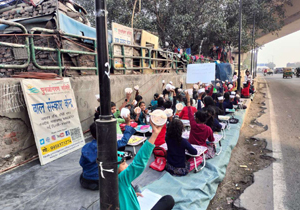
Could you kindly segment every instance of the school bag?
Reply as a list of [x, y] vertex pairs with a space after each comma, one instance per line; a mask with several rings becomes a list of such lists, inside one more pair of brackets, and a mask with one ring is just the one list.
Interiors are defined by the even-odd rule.
[[[192, 157], [188, 159], [188, 160], [190, 164], [190, 172], [194, 170], [195, 169], [195, 165], [194, 158]], [[197, 167], [202, 164], [203, 160], [203, 157], [201, 156], [197, 157], [196, 158], [196, 167]]]
[[153, 161], [150, 165], [150, 166], [152, 169], [160, 172], [164, 170], [166, 165], [166, 159], [167, 151], [163, 148], [158, 146], [156, 147], [155, 147], [153, 151], [155, 159], [155, 161]]

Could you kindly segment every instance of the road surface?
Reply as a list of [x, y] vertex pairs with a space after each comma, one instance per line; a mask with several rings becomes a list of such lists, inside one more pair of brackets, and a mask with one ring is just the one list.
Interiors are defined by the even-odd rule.
[[259, 172], [256, 175], [254, 184], [241, 195], [241, 205], [247, 209], [258, 209], [299, 210], [300, 208], [300, 122], [300, 78], [283, 79], [281, 74], [274, 74], [274, 76], [264, 76], [260, 74], [259, 82], [266, 84], [266, 92], [267, 114], [263, 117], [268, 119], [268, 125], [269, 129], [265, 137], [269, 143], [268, 148], [273, 149], [273, 157], [277, 159], [269, 168]]

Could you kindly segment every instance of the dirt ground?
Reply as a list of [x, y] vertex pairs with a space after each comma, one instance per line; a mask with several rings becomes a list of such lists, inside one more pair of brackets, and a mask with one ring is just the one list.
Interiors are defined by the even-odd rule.
[[256, 119], [264, 114], [264, 95], [261, 91], [261, 89], [257, 89], [254, 99], [250, 106], [246, 117], [244, 126], [241, 131], [238, 143], [234, 149], [233, 149], [231, 158], [227, 168], [226, 176], [220, 185], [214, 198], [210, 203], [208, 210], [234, 209], [241, 209], [234, 206], [234, 200], [238, 198], [242, 194], [244, 190], [254, 182], [253, 173], [269, 166], [274, 160], [273, 158], [268, 156], [269, 151], [266, 148], [266, 142], [263, 140], [259, 140], [252, 137], [265, 131], [269, 127], [257, 123]]

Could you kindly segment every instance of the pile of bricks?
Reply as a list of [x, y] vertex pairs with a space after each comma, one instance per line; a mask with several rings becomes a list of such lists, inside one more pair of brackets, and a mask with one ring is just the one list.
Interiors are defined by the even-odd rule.
[[[59, 10], [67, 15], [71, 14], [75, 20], [77, 18], [73, 15], [78, 13], [71, 10], [64, 5], [65, 0], [44, 0], [42, 3], [35, 7], [25, 3], [20, 3], [10, 7], [0, 9], [0, 19], [9, 20], [15, 19], [37, 17], [50, 14], [54, 14], [57, 10]], [[80, 55], [62, 54], [61, 58], [62, 60], [62, 66], [66, 67], [66, 69], [71, 66], [78, 66], [95, 67], [94, 56]], [[20, 65], [26, 63], [28, 59], [20, 59], [16, 54], [16, 48], [0, 46], [0, 63], [8, 65]], [[58, 55], [56, 52], [40, 51], [36, 50], [34, 56], [37, 64], [43, 67], [52, 66], [58, 66]], [[34, 36], [34, 46], [53, 48], [63, 48], [65, 47], [59, 43], [63, 40], [58, 34], [56, 40], [50, 36]], [[22, 71], [35, 72], [46, 72], [59, 74], [59, 70], [43, 70], [36, 67], [33, 63], [30, 57], [31, 62], [28, 67], [23, 69], [0, 69], [0, 77], [9, 77], [15, 73]], [[25, 37], [21, 35], [17, 36], [19, 32], [10, 32], [17, 34], [14, 36], [0, 36], [0, 42], [20, 44], [25, 44]], [[72, 40], [80, 45], [68, 49], [75, 50], [86, 51], [86, 48], [77, 47], [86, 45], [80, 41], [82, 40]], [[76, 75], [82, 74], [78, 71], [73, 71], [67, 70], [69, 74]], [[84, 13], [78, 11], [79, 16], [83, 17]], [[90, 47], [89, 45], [84, 47]]]
[[[0, 63], [3, 64], [20, 65], [25, 63], [27, 61], [24, 59], [16, 60], [14, 57], [13, 48], [11, 47], [5, 47], [1, 46], [0, 49]], [[24, 37], [17, 37], [11, 36], [5, 37], [1, 36], [0, 38], [0, 42], [6, 42], [18, 44], [24, 44]], [[8, 77], [16, 72], [18, 72], [22, 70], [10, 69], [0, 69], [0, 77]]]
[[27, 18], [40, 16], [54, 13], [57, 9], [57, 1], [47, 0], [44, 1], [44, 2], [36, 7], [29, 5], [24, 3], [16, 5], [18, 7], [13, 7], [15, 8], [4, 12], [0, 14], [0, 18], [3, 19], [7, 20], [23, 18]]

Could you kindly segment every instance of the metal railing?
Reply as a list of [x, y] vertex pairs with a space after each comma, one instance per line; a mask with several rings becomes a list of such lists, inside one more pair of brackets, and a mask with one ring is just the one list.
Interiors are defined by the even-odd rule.
[[[60, 49], [59, 47], [55, 48], [45, 47], [39, 47], [34, 45], [34, 39], [31, 35], [30, 38], [31, 57], [34, 65], [36, 67], [43, 70], [59, 70], [59, 75], [62, 76], [62, 71], [63, 69], [76, 70], [94, 70], [98, 75], [98, 70], [96, 47], [97, 49], [96, 40], [96, 39], [88, 37], [70, 34], [64, 33], [59, 33], [62, 37], [66, 37], [77, 38], [85, 40], [90, 40], [94, 42], [94, 51], [96, 52], [90, 52], [74, 50]], [[62, 54], [64, 53], [76, 54], [85, 55], [94, 55], [95, 59], [95, 67], [85, 67], [63, 66], [62, 63]], [[37, 63], [35, 52], [37, 50], [42, 51], [55, 52], [57, 53], [58, 65], [59, 66], [43, 66]], [[58, 31], [41, 28], [32, 28], [30, 32], [32, 36], [35, 32], [40, 32], [44, 33], [53, 34], [54, 35], [58, 33], [56, 32]]]
[[[156, 49], [151, 49], [151, 69], [155, 70], [156, 72], [160, 70], [162, 71], [165, 70], [170, 70], [174, 69], [173, 53], [172, 52]], [[158, 58], [159, 53], [163, 53], [167, 55], [165, 56], [168, 58]], [[169, 63], [169, 67], [159, 67], [159, 62], [165, 62], [165, 66], [168, 66]]]
[[[23, 64], [17, 65], [19, 64], [0, 64], [0, 68], [7, 69], [23, 69], [28, 67], [30, 62], [30, 49], [28, 36], [25, 36], [25, 44], [19, 44], [4, 42], [0, 42], [0, 46], [2, 46], [14, 48], [25, 48], [27, 53], [27, 61]], [[3, 24], [20, 28], [25, 35], [28, 34], [27, 29], [21, 24], [14, 22], [8, 21], [1, 19], [0, 20], [0, 24]]]
[[[121, 70], [125, 75], [126, 70], [142, 70], [142, 74], [144, 69], [150, 69], [151, 65], [151, 60], [150, 53], [151, 49], [150, 48], [133, 45], [122, 44], [118, 43], [112, 43], [111, 46], [111, 55], [110, 55], [113, 68], [116, 70]], [[125, 47], [131, 47], [133, 51], [134, 47], [135, 48], [139, 49], [140, 51], [141, 56], [125, 55]], [[127, 67], [126, 64], [126, 59], [138, 59], [140, 62], [141, 67]], [[121, 55], [115, 55], [114, 52], [114, 47], [116, 46], [120, 46], [121, 48]], [[122, 59], [122, 63], [123, 67], [116, 67], [115, 63], [115, 59]], [[148, 50], [149, 54], [149, 57], [147, 57], [143, 56], [144, 52], [144, 50]], [[144, 66], [144, 61], [147, 60], [148, 60], [149, 66], [147, 67]]]
[[[0, 42], [0, 46], [19, 48], [26, 48], [28, 56], [26, 63], [19, 65], [0, 64], [0, 68], [10, 69], [8, 68], [17, 69], [26, 69], [31, 61], [36, 68], [43, 70], [58, 70], [61, 77], [64, 70], [93, 70], [98, 75], [97, 51], [96, 53], [97, 45], [96, 40], [97, 39], [78, 35], [64, 33], [58, 32], [60, 31], [36, 27], [31, 29], [29, 34], [23, 25], [18, 23], [2, 20], [0, 18], [0, 23], [18, 27], [23, 31], [23, 37], [25, 34], [25, 45], [5, 42]], [[110, 67], [111, 65], [115, 71], [122, 71], [123, 75], [128, 70], [140, 70], [143, 74], [145, 69], [150, 69], [157, 73], [160, 71], [169, 70], [174, 70], [177, 74], [179, 70], [186, 70], [187, 63], [185, 63], [173, 52], [139, 46], [116, 43], [113, 43], [109, 45]], [[55, 37], [57, 34], [59, 40], [71, 38], [72, 39], [89, 40], [93, 42], [93, 48], [92, 52], [76, 50], [63, 49], [59, 46], [55, 47], [47, 47], [35, 46], [34, 41], [34, 37], [39, 36]], [[78, 66], [64, 66], [62, 59], [64, 53], [72, 54], [87, 55], [91, 55], [95, 57], [94, 63], [95, 63], [94, 67]], [[57, 60], [52, 59], [58, 64], [55, 66], [48, 66], [39, 64], [36, 55], [36, 51], [40, 51], [53, 52], [57, 53]], [[140, 55], [141, 56], [125, 55], [125, 48], [131, 48], [139, 51]], [[118, 45], [121, 49], [121, 53], [116, 54], [114, 49]], [[132, 66], [126, 66], [126, 59], [131, 59]], [[116, 66], [116, 58], [121, 60], [120, 66]], [[140, 66], [134, 67], [134, 62], [138, 62]], [[158, 56], [161, 54], [165, 54], [167, 56]], [[162, 62], [164, 66], [160, 66]], [[166, 57], [164, 58], [158, 58], [160, 57]], [[37, 32], [41, 34], [36, 34]]]

